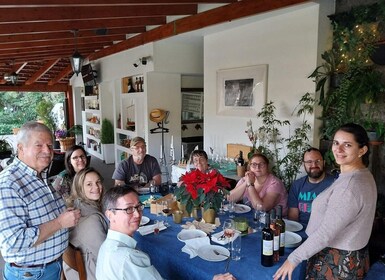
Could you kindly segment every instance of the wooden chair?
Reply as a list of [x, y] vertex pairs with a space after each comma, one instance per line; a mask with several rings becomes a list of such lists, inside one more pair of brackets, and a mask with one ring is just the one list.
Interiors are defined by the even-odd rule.
[[[79, 273], [79, 280], [87, 280], [86, 273], [81, 250], [78, 248], [76, 248], [70, 244], [66, 250], [63, 255], [63, 260], [67, 265]], [[63, 272], [62, 271], [61, 280], [67, 280]]]

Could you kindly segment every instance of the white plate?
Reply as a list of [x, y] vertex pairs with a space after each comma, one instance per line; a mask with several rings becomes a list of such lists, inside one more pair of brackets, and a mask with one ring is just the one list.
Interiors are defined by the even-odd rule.
[[195, 229], [185, 229], [180, 232], [179, 232], [177, 236], [178, 240], [183, 242], [190, 239], [205, 237], [207, 236], [207, 234], [201, 230]]
[[249, 206], [241, 204], [235, 204], [235, 213], [240, 214], [247, 213], [251, 211], [251, 208]]
[[285, 234], [285, 247], [290, 248], [296, 247], [300, 245], [302, 241], [302, 237], [299, 235], [295, 233], [290, 231], [286, 231]]
[[142, 226], [148, 224], [150, 220], [148, 217], [144, 216], [143, 215], [141, 219], [140, 226]]
[[295, 221], [284, 219], [283, 219], [285, 223], [285, 227], [286, 231], [295, 232], [302, 230], [303, 228], [302, 224], [299, 223]]
[[[229, 241], [229, 239], [225, 238], [221, 238], [223, 235], [223, 231], [221, 231], [212, 235], [212, 241], [219, 244], [224, 245], [226, 245]], [[238, 231], [235, 231], [234, 237], [232, 238], [236, 239], [238, 237], [239, 233]]]
[[[198, 249], [198, 256], [203, 259], [209, 261], [216, 262], [226, 260], [230, 255], [230, 254], [229, 250], [221, 246], [217, 245], [204, 245]], [[214, 251], [215, 250], [221, 254], [219, 255], [215, 254]]]

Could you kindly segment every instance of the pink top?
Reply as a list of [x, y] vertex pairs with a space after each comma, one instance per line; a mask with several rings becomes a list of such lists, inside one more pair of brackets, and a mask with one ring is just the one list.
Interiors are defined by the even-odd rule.
[[[279, 195], [279, 202], [276, 204], [282, 206], [282, 213], [283, 217], [287, 216], [288, 207], [287, 205], [288, 195], [283, 183], [283, 182], [272, 174], [269, 174], [265, 181], [261, 190], [259, 193], [260, 198], [264, 198], [265, 197], [267, 193], [278, 193]], [[243, 195], [247, 200], [251, 200], [250, 199], [248, 195], [248, 192], [245, 191]], [[243, 178], [238, 182], [237, 186], [238, 185], [242, 183], [245, 182], [244, 178]]]

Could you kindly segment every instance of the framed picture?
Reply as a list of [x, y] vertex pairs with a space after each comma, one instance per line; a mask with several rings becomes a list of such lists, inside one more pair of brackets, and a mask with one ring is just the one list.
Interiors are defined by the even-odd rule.
[[239, 68], [225, 69], [217, 71], [217, 115], [234, 116], [255, 117], [256, 114], [266, 102], [267, 88], [267, 71], [268, 67], [266, 63], [262, 65], [259, 65]]

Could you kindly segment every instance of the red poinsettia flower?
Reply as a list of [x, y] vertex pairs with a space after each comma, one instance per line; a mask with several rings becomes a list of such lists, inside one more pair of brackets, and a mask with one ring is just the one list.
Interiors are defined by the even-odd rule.
[[230, 184], [217, 170], [213, 169], [206, 173], [201, 172], [200, 170], [196, 169], [185, 174], [181, 176], [181, 180], [183, 183], [180, 188], [176, 192], [176, 196], [178, 200], [185, 204], [188, 211], [191, 211], [192, 207], [204, 206], [205, 209], [212, 208], [216, 210], [219, 208], [224, 196], [228, 193], [228, 188], [230, 188]]

